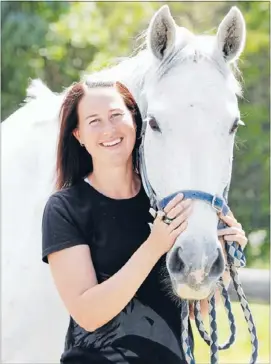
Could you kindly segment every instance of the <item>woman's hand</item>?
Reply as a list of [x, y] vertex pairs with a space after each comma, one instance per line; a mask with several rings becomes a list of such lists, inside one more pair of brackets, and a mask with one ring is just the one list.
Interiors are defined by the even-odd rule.
[[[231, 242], [236, 241], [240, 245], [242, 249], [244, 249], [248, 241], [244, 231], [241, 224], [237, 221], [231, 211], [225, 216], [219, 213], [219, 218], [225, 222], [229, 226], [226, 228], [218, 230], [218, 237], [223, 249], [226, 261], [227, 261], [227, 254], [225, 250], [225, 241], [229, 241]], [[201, 312], [202, 317], [206, 316], [208, 312], [208, 299], [200, 300]], [[224, 285], [228, 286], [230, 280], [230, 276], [226, 271], [223, 277]], [[194, 304], [190, 302], [189, 307], [190, 315], [189, 313], [190, 319], [194, 319]], [[219, 295], [216, 295], [216, 302], [219, 298]]]
[[[164, 209], [164, 211], [158, 211], [157, 216], [154, 221], [151, 228], [151, 233], [148, 239], [149, 243], [153, 245], [158, 253], [162, 256], [170, 250], [174, 244], [177, 238], [187, 227], [187, 219], [191, 212], [191, 205], [192, 201], [188, 199], [183, 201], [183, 194], [178, 194], [175, 198], [170, 201]], [[168, 223], [165, 222], [169, 219]]]
[[218, 230], [218, 234], [219, 240], [222, 244], [223, 250], [224, 248], [224, 241], [236, 242], [240, 245], [242, 249], [244, 249], [248, 241], [248, 240], [244, 231], [241, 224], [237, 221], [231, 211], [225, 216], [219, 213], [219, 218], [226, 223], [229, 227], [222, 229]]

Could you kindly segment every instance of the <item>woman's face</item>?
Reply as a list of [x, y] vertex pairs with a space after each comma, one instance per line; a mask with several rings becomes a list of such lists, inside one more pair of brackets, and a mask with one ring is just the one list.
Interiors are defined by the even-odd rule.
[[131, 113], [126, 106], [122, 97], [113, 86], [112, 88], [98, 88], [88, 89], [86, 93], [80, 101], [78, 105], [78, 113], [79, 121], [78, 128], [74, 131], [74, 135], [87, 150], [92, 157], [94, 166], [100, 163], [114, 165], [122, 165], [126, 164], [128, 160], [132, 160], [132, 152], [135, 144], [136, 136], [136, 127]]

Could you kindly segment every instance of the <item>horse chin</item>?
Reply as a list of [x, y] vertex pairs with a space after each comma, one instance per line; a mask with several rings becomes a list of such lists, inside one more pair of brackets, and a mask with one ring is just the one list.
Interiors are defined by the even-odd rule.
[[175, 284], [173, 288], [175, 295], [182, 299], [193, 300], [202, 300], [208, 298], [211, 294], [213, 290], [212, 287], [204, 285], [196, 290], [190, 287], [186, 284]]

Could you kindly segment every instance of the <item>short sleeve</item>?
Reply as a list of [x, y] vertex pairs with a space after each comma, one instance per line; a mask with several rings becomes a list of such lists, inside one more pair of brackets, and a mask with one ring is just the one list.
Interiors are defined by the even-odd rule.
[[49, 199], [45, 206], [43, 214], [42, 223], [42, 258], [43, 262], [48, 263], [48, 255], [55, 252], [74, 246], [79, 245], [87, 245], [82, 235], [76, 225], [70, 213], [68, 208], [59, 196], [53, 195]]

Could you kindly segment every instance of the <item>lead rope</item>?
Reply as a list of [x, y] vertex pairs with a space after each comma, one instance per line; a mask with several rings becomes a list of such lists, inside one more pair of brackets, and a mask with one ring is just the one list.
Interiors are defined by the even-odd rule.
[[[240, 303], [244, 314], [245, 319], [248, 325], [248, 330], [250, 334], [251, 345], [252, 347], [252, 352], [250, 360], [250, 364], [255, 364], [257, 360], [258, 354], [258, 342], [256, 328], [252, 315], [247, 299], [241, 285], [236, 267], [232, 264], [230, 267], [230, 273], [233, 283], [235, 289]], [[229, 250], [230, 249], [234, 243], [231, 243], [233, 244], [229, 246]]]
[[[228, 293], [223, 284], [221, 278], [220, 281], [219, 288], [223, 300], [224, 306], [228, 316], [231, 334], [227, 342], [222, 345], [218, 345], [218, 340], [216, 319], [215, 298], [214, 294], [208, 301], [209, 305], [210, 337], [207, 332], [206, 332], [200, 312], [200, 302], [195, 300], [195, 320], [199, 333], [204, 340], [210, 347], [210, 364], [218, 364], [218, 351], [228, 349], [235, 341], [236, 328], [233, 315], [232, 313], [231, 304]], [[248, 324], [248, 330], [250, 334], [252, 348], [252, 352], [250, 360], [250, 364], [255, 364], [258, 356], [258, 341], [256, 331], [256, 329], [249, 305], [239, 280], [237, 268], [245, 266], [245, 258], [241, 247], [235, 242], [226, 242], [226, 249], [230, 274], [243, 311], [245, 319]], [[189, 343], [188, 324], [189, 317], [188, 300], [182, 300], [181, 305], [182, 312], [181, 317], [181, 323], [182, 329], [181, 334], [184, 353], [187, 364], [195, 364], [195, 361], [188, 343]]]
[[189, 323], [189, 304], [187, 300], [182, 300], [181, 303], [181, 337], [182, 347], [187, 364], [195, 364], [195, 361], [192, 353], [191, 348], [189, 341], [190, 337], [189, 336], [188, 321]]
[[[228, 340], [223, 344], [218, 346], [218, 350], [225, 350], [229, 348], [235, 341], [236, 333], [236, 327], [234, 318], [231, 307], [231, 303], [228, 295], [223, 283], [222, 279], [220, 279], [219, 289], [223, 302], [224, 306], [228, 319], [230, 331], [230, 336]], [[195, 305], [194, 313], [195, 315], [195, 322], [201, 337], [202, 337], [205, 342], [210, 346], [210, 344], [211, 340], [209, 335], [206, 331], [203, 324], [203, 321], [200, 310], [200, 302], [196, 300]], [[211, 307], [215, 307], [214, 305]]]

